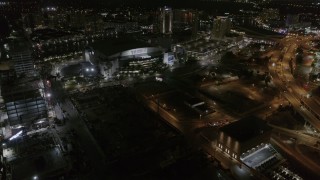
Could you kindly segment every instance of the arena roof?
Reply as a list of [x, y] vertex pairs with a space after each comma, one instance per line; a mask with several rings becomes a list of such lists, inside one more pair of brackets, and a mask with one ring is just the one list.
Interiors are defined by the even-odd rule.
[[224, 132], [233, 138], [239, 141], [240, 142], [244, 142], [256, 137], [271, 130], [271, 127], [270, 127], [262, 120], [256, 117], [252, 116], [251, 116], [239, 120], [228, 125], [224, 126], [219, 130], [223, 132]]
[[151, 47], [153, 46], [144, 42], [135, 40], [131, 38], [127, 38], [123, 37], [121, 38], [116, 38], [98, 41], [93, 43], [88, 46], [94, 51], [102, 53], [102, 54], [110, 59], [120, 58], [120, 60], [123, 60], [135, 58], [146, 55], [153, 56], [157, 56], [161, 54], [162, 54], [162, 49], [158, 47]]
[[133, 39], [127, 38], [111, 38], [113, 39], [109, 39], [98, 41], [95, 42], [90, 45], [93, 49], [98, 51], [102, 53], [107, 56], [110, 56], [120, 52], [132, 49], [147, 47], [150, 47], [150, 45], [141, 41], [137, 41]]

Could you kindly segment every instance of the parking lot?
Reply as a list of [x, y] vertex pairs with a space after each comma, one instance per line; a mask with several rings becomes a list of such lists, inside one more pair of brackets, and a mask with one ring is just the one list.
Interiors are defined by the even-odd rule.
[[224, 86], [218, 86], [213, 85], [201, 88], [201, 92], [209, 98], [215, 101], [221, 105], [222, 106], [224, 106], [229, 109], [236, 113], [241, 114], [242, 114], [255, 108], [263, 104], [262, 100], [257, 92], [253, 91], [248, 91], [251, 89], [244, 88], [237, 83], [235, 82]]

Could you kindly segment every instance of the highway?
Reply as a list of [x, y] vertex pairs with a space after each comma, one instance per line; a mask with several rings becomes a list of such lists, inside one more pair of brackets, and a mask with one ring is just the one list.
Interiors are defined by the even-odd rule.
[[211, 141], [207, 139], [199, 133], [195, 132], [195, 129], [202, 127], [204, 127], [205, 122], [198, 120], [200, 121], [184, 121], [178, 118], [171, 114], [170, 110], [167, 110], [157, 103], [156, 98], [148, 98], [142, 95], [141, 96], [141, 100], [148, 108], [157, 113], [161, 117], [162, 117], [164, 121], [181, 133], [188, 139], [188, 141], [196, 147], [201, 147], [205, 152], [209, 154], [220, 162], [223, 167], [228, 168], [234, 166], [238, 166], [241, 164], [243, 173], [239, 175], [242, 178], [249, 179], [253, 178], [249, 175], [254, 172], [246, 165], [236, 160], [220, 150], [215, 147], [215, 142]]
[[[273, 78], [273, 83], [278, 87], [281, 92], [282, 96], [285, 97], [294, 108], [296, 112], [303, 116], [304, 119], [316, 129], [320, 131], [320, 121], [319, 117], [320, 111], [319, 101], [314, 97], [310, 98], [306, 98], [307, 92], [301, 87], [297, 83], [292, 73], [295, 68], [296, 51], [299, 46], [306, 48], [306, 42], [311, 39], [308, 37], [292, 37], [288, 38], [285, 38], [280, 41], [280, 45], [284, 48], [280, 51], [276, 47], [273, 51], [267, 52], [271, 54], [271, 61], [268, 66], [270, 74]], [[314, 162], [305, 155], [302, 154], [298, 147], [299, 144], [303, 144], [315, 148], [315, 146], [320, 140], [318, 137], [314, 137], [305, 133], [304, 131], [299, 131], [291, 130], [283, 128], [269, 124], [269, 125], [273, 127], [275, 132], [277, 132], [271, 141], [273, 143], [279, 147], [294, 159], [298, 161], [313, 172], [318, 175], [320, 175], [320, 166]], [[291, 145], [285, 144], [281, 138], [281, 135], [292, 137], [293, 142]], [[293, 65], [290, 68], [290, 63]]]
[[303, 131], [290, 130], [285, 128], [282, 128], [278, 126], [273, 125], [269, 123], [268, 125], [274, 128], [274, 131], [279, 133], [282, 134], [286, 135], [290, 137], [295, 138], [295, 142], [299, 144], [304, 144], [309, 146], [313, 146], [319, 142], [319, 138], [315, 137], [313, 137], [304, 133]]
[[297, 161], [298, 161], [313, 172], [315, 174], [320, 175], [320, 167], [317, 165], [311, 160], [307, 158], [302, 154], [298, 151], [294, 143], [293, 146], [293, 147], [288, 146], [282, 141], [281, 137], [277, 137], [275, 136], [271, 138], [271, 143], [274, 144], [280, 148], [289, 155], [289, 156]]
[[[283, 59], [280, 59], [280, 55], [274, 51], [273, 57], [269, 65], [269, 70], [273, 78], [274, 84], [282, 91], [286, 93], [282, 93], [287, 99], [302, 116], [313, 126], [320, 131], [320, 121], [319, 119], [320, 115], [320, 111], [319, 104], [312, 98], [305, 98], [307, 93], [307, 92], [296, 83], [294, 78], [291, 72], [289, 61], [295, 59], [295, 53], [300, 44], [304, 45], [309, 38], [302, 39], [302, 37], [297, 40], [297, 38], [288, 38], [281, 41], [281, 44], [284, 44], [284, 48], [282, 50]], [[306, 109], [305, 111], [300, 108], [302, 104]], [[280, 66], [280, 70], [278, 69]]]

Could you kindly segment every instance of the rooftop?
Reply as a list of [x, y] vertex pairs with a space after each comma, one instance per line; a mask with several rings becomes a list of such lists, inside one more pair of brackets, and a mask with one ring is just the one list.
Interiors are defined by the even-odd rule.
[[129, 38], [122, 37], [120, 38], [112, 38], [95, 42], [90, 45], [93, 49], [98, 51], [102, 53], [107, 56], [110, 56], [120, 52], [132, 49], [147, 47], [148, 47], [152, 46], [146, 43]]
[[186, 104], [190, 106], [197, 106], [205, 103], [204, 102], [204, 101], [198, 98], [194, 97], [189, 97], [191, 98], [187, 98], [185, 101]]
[[10, 53], [14, 53], [26, 51], [30, 51], [31, 49], [31, 45], [26, 39], [22, 38], [16, 38], [18, 39], [13, 39], [9, 42], [10, 52]]
[[263, 134], [271, 130], [271, 127], [270, 127], [262, 120], [258, 118], [253, 116], [249, 116], [240, 120], [227, 125], [220, 128], [220, 132], [221, 131], [236, 139], [240, 142], [244, 142], [254, 138]]
[[12, 169], [12, 179], [32, 179], [36, 175], [44, 179], [60, 173], [64, 171], [67, 166], [67, 163], [64, 158], [61, 150], [60, 150], [55, 142], [53, 134], [49, 133], [46, 130], [41, 132], [35, 133], [31, 135], [27, 135], [22, 137], [18, 137], [19, 140], [14, 140], [6, 142], [3, 150], [3, 154], [6, 160]]
[[31, 90], [37, 90], [41, 88], [41, 80], [36, 77], [24, 77], [26, 78], [17, 79], [9, 84], [7, 84], [3, 86], [1, 86], [1, 94], [3, 95], [10, 94], [14, 94], [19, 92], [23, 92]]

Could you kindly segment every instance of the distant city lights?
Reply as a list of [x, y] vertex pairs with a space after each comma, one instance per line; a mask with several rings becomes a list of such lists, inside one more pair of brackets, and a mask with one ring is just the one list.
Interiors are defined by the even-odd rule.
[[46, 10], [49, 11], [56, 11], [58, 9], [54, 7], [47, 7]]
[[0, 2], [0, 6], [3, 5], [9, 5], [9, 2]]

